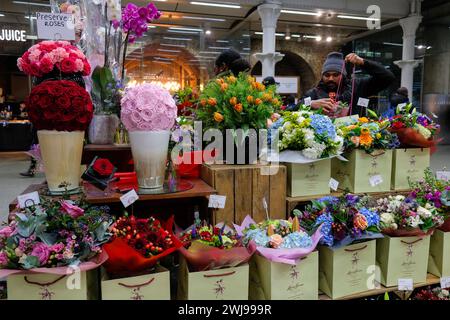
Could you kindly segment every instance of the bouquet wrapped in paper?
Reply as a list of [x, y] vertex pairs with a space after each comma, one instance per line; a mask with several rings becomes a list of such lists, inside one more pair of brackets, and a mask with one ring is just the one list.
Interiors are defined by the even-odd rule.
[[223, 223], [214, 226], [198, 221], [193, 225], [179, 235], [179, 239], [183, 242], [184, 246], [180, 247], [179, 250], [186, 260], [193, 271], [201, 271], [219, 269], [227, 267], [234, 267], [248, 262], [256, 249], [256, 245], [251, 245], [247, 247], [242, 243], [242, 237], [238, 235], [235, 231], [228, 227]]
[[108, 254], [109, 258], [104, 266], [108, 273], [124, 275], [128, 273], [133, 273], [147, 270], [157, 264], [159, 260], [175, 251], [182, 245], [172, 233], [173, 219], [173, 215], [169, 220], [164, 223], [152, 217], [148, 218], [138, 218], [127, 215], [118, 219], [113, 226], [112, 229], [114, 236], [112, 241], [104, 245], [104, 249]]
[[109, 240], [111, 235], [108, 230], [113, 218], [109, 214], [109, 207], [92, 207], [78, 201], [62, 200], [45, 200], [40, 204], [34, 205], [24, 209], [20, 209], [14, 216], [9, 225], [0, 229], [0, 278], [16, 273], [26, 272], [59, 274], [63, 275], [67, 274], [70, 267], [76, 266], [83, 272], [97, 267], [107, 259], [107, 255], [103, 252], [101, 246]]
[[243, 243], [246, 245], [253, 243], [257, 246], [256, 251], [270, 261], [294, 265], [302, 258], [306, 256], [315, 249], [322, 235], [318, 229], [311, 237], [302, 229], [297, 216], [288, 220], [268, 220], [257, 224], [250, 216], [247, 216], [241, 225], [234, 225], [237, 232], [243, 239]]
[[308, 205], [303, 212], [297, 211], [293, 212], [299, 216], [302, 225], [308, 232], [312, 232], [321, 226], [320, 230], [322, 237], [320, 240], [320, 244], [336, 248], [349, 245], [356, 241], [368, 239], [374, 239], [383, 237], [380, 233], [379, 224], [380, 226], [380, 218], [375, 210], [368, 209], [368, 197], [361, 197], [356, 195], [349, 194], [339, 197], [327, 196], [317, 200], [313, 200], [311, 205]]

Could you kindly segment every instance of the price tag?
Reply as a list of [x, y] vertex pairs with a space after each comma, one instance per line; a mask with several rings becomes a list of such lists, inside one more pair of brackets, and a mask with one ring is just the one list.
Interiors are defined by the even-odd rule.
[[305, 98], [304, 99], [304, 103], [306, 106], [310, 106], [311, 104], [311, 97], [307, 97]]
[[369, 178], [369, 182], [372, 187], [374, 187], [382, 183], [383, 181], [383, 179], [381, 175], [374, 175], [376, 176], [372, 176]]
[[124, 207], [126, 208], [132, 204], [139, 199], [139, 197], [134, 189], [133, 189], [120, 197], [120, 199]]
[[332, 190], [337, 191], [339, 183], [338, 181], [332, 178], [330, 178], [329, 185], [329, 186]]
[[450, 277], [442, 277], [441, 279], [440, 277], [440, 281], [441, 287], [442, 289], [449, 288], [450, 288]]
[[209, 200], [208, 207], [218, 209], [222, 209], [225, 207], [226, 197], [227, 196], [217, 195], [210, 195]]
[[397, 106], [399, 110], [403, 110], [406, 106], [408, 104], [404, 103], [400, 103], [402, 104], [398, 104]]
[[357, 104], [359, 106], [365, 107], [367, 108], [369, 104], [369, 99], [359, 97]]
[[450, 171], [436, 171], [436, 178], [440, 180], [449, 181], [450, 179]]
[[414, 289], [413, 286], [413, 279], [408, 278], [402, 279], [404, 278], [399, 278], [398, 281], [398, 290], [405, 291], [411, 291]]
[[17, 198], [19, 205], [20, 208], [25, 208], [31, 206], [36, 205], [40, 203], [40, 200], [39, 195], [37, 191], [31, 193], [20, 195]]

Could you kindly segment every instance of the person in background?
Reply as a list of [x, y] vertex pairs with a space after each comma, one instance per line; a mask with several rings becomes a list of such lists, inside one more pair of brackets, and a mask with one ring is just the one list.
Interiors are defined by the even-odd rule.
[[[302, 103], [304, 103], [304, 98], [311, 97], [311, 109], [322, 109], [324, 114], [333, 115], [338, 108], [338, 102], [341, 101], [350, 104], [352, 101], [352, 114], [362, 114], [361, 106], [357, 106], [358, 98], [367, 98], [386, 88], [395, 80], [395, 76], [381, 64], [360, 57], [354, 53], [350, 53], [344, 58], [342, 53], [338, 52], [331, 52], [327, 57], [322, 69], [322, 77], [317, 86], [307, 91], [304, 96]], [[350, 63], [362, 69], [364, 73], [370, 75], [367, 78], [355, 79], [355, 84], [353, 90], [353, 100], [352, 97], [352, 80], [347, 78], [345, 63]]]
[[227, 72], [231, 72], [237, 76], [241, 72], [246, 72], [250, 70], [250, 64], [244, 59], [241, 56], [238, 52], [232, 49], [227, 49], [220, 54], [217, 58], [215, 62], [215, 66], [214, 71], [215, 75], [218, 76]]
[[298, 106], [295, 102], [295, 96], [293, 95], [289, 95], [286, 99], [286, 107], [285, 111], [294, 111], [298, 110]]
[[408, 95], [408, 89], [404, 87], [401, 87], [391, 94], [389, 101], [389, 107], [387, 111], [383, 113], [383, 117], [391, 117], [395, 115], [395, 111], [398, 105], [401, 104], [406, 104], [410, 103], [410, 101]]
[[270, 76], [263, 78], [262, 84], [267, 87], [270, 86], [276, 85], [277, 87], [279, 84], [279, 82], [276, 82], [274, 77]]

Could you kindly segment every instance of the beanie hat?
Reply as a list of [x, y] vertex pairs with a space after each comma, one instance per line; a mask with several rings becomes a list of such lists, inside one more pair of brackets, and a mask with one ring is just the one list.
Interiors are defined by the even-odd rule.
[[322, 72], [322, 74], [326, 72], [337, 72], [341, 73], [341, 72], [345, 75], [346, 75], [346, 71], [344, 65], [344, 63], [343, 54], [338, 52], [333, 52], [329, 53], [323, 65]]

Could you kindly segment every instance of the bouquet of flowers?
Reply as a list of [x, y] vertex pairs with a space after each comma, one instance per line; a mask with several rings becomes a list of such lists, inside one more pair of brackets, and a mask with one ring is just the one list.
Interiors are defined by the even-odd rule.
[[331, 247], [339, 247], [348, 245], [357, 240], [372, 239], [383, 237], [380, 233], [380, 219], [376, 211], [368, 208], [369, 198], [366, 196], [361, 197], [356, 195], [348, 194], [341, 197], [328, 196], [317, 200], [313, 200], [311, 205], [308, 205], [303, 213], [297, 210], [293, 213], [300, 217], [301, 225], [310, 232], [316, 230], [320, 225], [322, 236], [320, 243]]
[[244, 220], [241, 226], [234, 225], [237, 232], [242, 238], [243, 244], [248, 245], [252, 242], [256, 244], [258, 252], [267, 259], [271, 261], [289, 264], [295, 264], [302, 258], [306, 256], [313, 251], [322, 236], [319, 230], [311, 237], [301, 227], [297, 216], [288, 220], [267, 220], [257, 224], [249, 215]]
[[87, 91], [72, 81], [62, 80], [57, 80], [53, 81], [46, 81], [36, 86], [32, 89], [27, 102], [30, 120], [37, 130], [77, 131], [82, 131], [86, 130], [93, 116], [93, 107], [91, 99]]
[[417, 112], [415, 108], [412, 110], [412, 104], [408, 104], [403, 108], [397, 107], [395, 115], [389, 119], [390, 123], [390, 131], [396, 133], [402, 145], [406, 146], [425, 147], [430, 147], [434, 149], [436, 145], [439, 141], [435, 139], [440, 130], [440, 126], [434, 122], [427, 116], [424, 114]]
[[117, 220], [112, 227], [112, 231], [114, 236], [112, 242], [105, 244], [104, 249], [108, 254], [109, 258], [105, 265], [106, 270], [112, 274], [123, 274], [129, 272], [136, 272], [143, 271], [155, 265], [159, 260], [175, 251], [182, 245], [172, 233], [173, 217], [164, 223], [152, 217], [148, 218], [138, 218], [126, 215]]
[[186, 88], [180, 90], [176, 92], [175, 97], [176, 103], [177, 101], [178, 114], [186, 116], [190, 115], [190, 110], [192, 110], [197, 102], [199, 97], [199, 94], [197, 90], [190, 87], [186, 87]]
[[430, 288], [425, 289], [421, 289], [413, 298], [413, 300], [450, 300], [450, 294], [449, 290], [441, 288], [442, 287], [436, 287], [432, 289]]
[[373, 209], [378, 211], [380, 215], [380, 227], [383, 233], [395, 237], [424, 235], [429, 234], [437, 227], [441, 226], [444, 222], [444, 218], [434, 205], [427, 203], [423, 206], [413, 199], [402, 195], [385, 197], [377, 200], [377, 207]]
[[[56, 268], [55, 272], [58, 273], [58, 268], [81, 263], [87, 262], [102, 252], [101, 245], [109, 240], [111, 235], [108, 230], [112, 222], [112, 218], [109, 214], [109, 207], [94, 207], [83, 204], [79, 201], [61, 200], [46, 200], [39, 204], [23, 209], [16, 213], [13, 220], [5, 227], [0, 229], [0, 277], [16, 272], [20, 269], [34, 269], [31, 271], [54, 273], [44, 268]], [[99, 259], [103, 262], [108, 258], [103, 255]], [[16, 269], [14, 270], [1, 270], [2, 269]], [[93, 263], [97, 266], [98, 262]]]
[[215, 226], [210, 225], [205, 222], [197, 220], [195, 224], [179, 234], [178, 238], [185, 244], [179, 249], [192, 269], [199, 271], [218, 269], [226, 267], [231, 267], [239, 265], [249, 261], [255, 250], [254, 245], [247, 248], [243, 245], [241, 237], [232, 229], [222, 223]]
[[273, 125], [271, 129], [279, 129], [281, 136], [278, 145], [280, 151], [288, 150], [292, 153], [282, 152], [280, 155], [280, 161], [295, 162], [299, 159], [314, 160], [331, 157], [337, 155], [342, 151], [343, 143], [343, 137], [336, 130], [330, 119], [324, 115], [316, 114], [308, 110], [294, 112], [285, 112], [281, 118]]
[[267, 119], [271, 117], [274, 107], [278, 107], [281, 103], [280, 97], [274, 92], [272, 88], [267, 88], [252, 77], [241, 72], [237, 77], [232, 75], [223, 77], [209, 82], [205, 87], [200, 96], [199, 103], [196, 113], [196, 118], [202, 122], [205, 129], [211, 128], [226, 129], [235, 129], [239, 128], [246, 129], [259, 129], [266, 128]]
[[43, 41], [29, 48], [17, 62], [18, 68], [25, 73], [32, 76], [41, 77], [46, 74], [56, 71], [55, 75], [62, 73], [67, 74], [79, 73], [84, 76], [90, 75], [91, 69], [90, 65], [84, 54], [76, 47], [65, 41]]
[[388, 130], [390, 124], [388, 120], [375, 121], [366, 117], [362, 117], [357, 120], [353, 118], [350, 123], [339, 127], [342, 132], [344, 139], [344, 144], [345, 150], [360, 149], [364, 150], [368, 153], [372, 153], [374, 150], [379, 149], [383, 150], [388, 149], [394, 149], [400, 145], [397, 136]]

